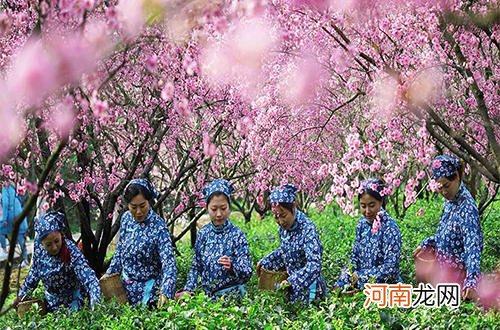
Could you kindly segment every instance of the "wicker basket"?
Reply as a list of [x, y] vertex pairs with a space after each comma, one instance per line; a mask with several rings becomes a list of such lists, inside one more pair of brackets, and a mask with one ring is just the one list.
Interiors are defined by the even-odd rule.
[[258, 289], [262, 290], [275, 291], [276, 289], [276, 284], [280, 283], [281, 281], [286, 280], [288, 276], [286, 271], [273, 271], [262, 268], [261, 267], [261, 272], [259, 277], [258, 280]]
[[433, 250], [424, 250], [422, 249], [414, 258], [416, 272], [416, 277], [417, 283], [433, 283], [433, 276], [435, 272], [436, 260], [436, 256]]
[[19, 317], [21, 317], [26, 314], [30, 310], [33, 305], [37, 305], [40, 309], [39, 314], [44, 316], [47, 312], [47, 306], [45, 302], [45, 301], [38, 299], [29, 299], [31, 300], [20, 301], [17, 307], [17, 313]]
[[119, 273], [115, 273], [100, 279], [100, 286], [105, 299], [107, 301], [111, 300], [113, 297], [121, 304], [126, 304], [128, 301], [122, 282], [121, 277]]

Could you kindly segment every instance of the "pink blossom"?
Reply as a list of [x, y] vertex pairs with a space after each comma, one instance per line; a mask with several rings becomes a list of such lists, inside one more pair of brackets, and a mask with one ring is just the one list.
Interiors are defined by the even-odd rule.
[[41, 208], [42, 212], [45, 212], [43, 213], [47, 212], [50, 207], [49, 203], [47, 202], [43, 202], [41, 205]]
[[161, 98], [165, 101], [167, 102], [171, 100], [174, 94], [175, 88], [173, 83], [170, 80], [166, 82], [161, 92]]
[[17, 100], [24, 100], [30, 104], [35, 104], [41, 101], [43, 97], [57, 86], [57, 62], [46, 50], [43, 46], [41, 41], [29, 41], [26, 45], [15, 58], [11, 77], [6, 80], [9, 82], [8, 88], [10, 96]]
[[298, 61], [293, 62], [282, 72], [282, 76], [279, 79], [278, 88], [282, 96], [284, 101], [292, 105], [297, 105], [309, 101], [311, 97], [313, 97], [318, 86], [321, 76], [321, 67], [313, 57], [306, 55], [306, 57]]
[[500, 310], [500, 272], [496, 271], [496, 273], [484, 274], [479, 281], [477, 289], [477, 293], [479, 300], [479, 304], [487, 309], [495, 308], [496, 310]]
[[211, 142], [210, 137], [208, 134], [204, 133], [203, 136], [203, 152], [207, 157], [211, 157], [215, 156], [217, 152], [217, 148], [214, 143]]
[[97, 20], [93, 21], [85, 25], [84, 37], [89, 47], [96, 57], [97, 58], [103, 57], [107, 55], [112, 51], [114, 44], [111, 38], [110, 31], [105, 22]]
[[370, 171], [373, 172], [377, 172], [381, 169], [382, 165], [382, 164], [379, 160], [375, 160], [377, 161], [374, 161], [372, 165], [370, 165]]
[[[1, 158], [8, 153], [17, 145], [21, 142], [25, 132], [22, 123], [22, 119], [19, 114], [15, 112], [8, 108], [2, 108], [0, 103], [0, 121], [4, 124], [0, 132], [0, 158]], [[11, 174], [5, 174], [9, 177]]]
[[399, 85], [397, 79], [391, 76], [387, 76], [378, 80], [373, 86], [371, 93], [373, 96], [372, 100], [373, 108], [379, 119], [388, 120], [393, 112], [397, 102], [398, 89]]
[[381, 225], [381, 221], [382, 213], [380, 212], [378, 212], [374, 221], [373, 222], [372, 226], [371, 231], [372, 234], [376, 234]]
[[328, 9], [330, 2], [329, 0], [293, 0], [289, 2], [291, 3], [291, 5], [298, 8], [308, 7], [312, 9], [319, 10], [319, 11]]
[[153, 72], [157, 71], [158, 65], [158, 58], [156, 54], [152, 54], [152, 55], [147, 57], [145, 62], [145, 66], [148, 71], [152, 73], [155, 73]]
[[75, 113], [71, 103], [71, 99], [59, 104], [56, 108], [52, 113], [51, 119], [44, 124], [56, 131], [59, 136], [63, 137], [67, 137], [71, 132], [75, 124]]
[[189, 104], [189, 100], [186, 98], [182, 98], [177, 104], [177, 110], [180, 115], [184, 117], [189, 117], [191, 114], [190, 106]]
[[236, 23], [233, 30], [227, 35], [228, 44], [231, 45], [232, 53], [237, 62], [250, 66], [259, 66], [262, 59], [266, 54], [269, 51], [273, 48], [276, 41], [276, 35], [273, 35], [273, 28], [265, 18], [258, 17], [247, 19], [242, 19]]
[[94, 8], [96, 1], [97, 0], [83, 0], [83, 7], [87, 10], [92, 10]]
[[54, 63], [56, 66], [56, 71], [58, 83], [62, 85], [69, 83], [75, 83], [79, 81], [83, 73], [87, 72], [93, 69], [96, 63], [97, 58], [95, 57], [94, 50], [81, 35], [77, 33], [54, 39], [50, 45], [53, 56]]
[[438, 192], [441, 188], [441, 184], [435, 180], [433, 179], [431, 179], [428, 184], [428, 189], [432, 191], [433, 192]]
[[106, 115], [109, 107], [107, 101], [103, 101], [99, 99], [98, 98], [96, 93], [94, 93], [91, 99], [91, 105], [92, 111], [94, 116], [99, 119]]
[[[121, 0], [116, 7], [116, 14], [119, 22], [129, 37], [134, 37], [139, 34], [145, 23], [144, 8], [144, 0]], [[110, 17], [112, 17], [112, 11], [109, 12]]]
[[417, 179], [422, 180], [425, 176], [426, 175], [425, 171], [419, 171], [417, 174]]
[[24, 196], [26, 194], [27, 190], [26, 186], [22, 185], [18, 185], [16, 189], [18, 195]]
[[182, 212], [184, 209], [184, 205], [185, 204], [181, 203], [174, 209], [174, 213], [178, 214]]
[[105, 14], [107, 21], [111, 28], [116, 29], [117, 29], [119, 24], [118, 21], [118, 14], [116, 8], [117, 7], [111, 6], [110, 7], [106, 7], [105, 12]]
[[393, 191], [392, 187], [384, 187], [380, 193], [381, 196], [385, 196], [392, 195]]

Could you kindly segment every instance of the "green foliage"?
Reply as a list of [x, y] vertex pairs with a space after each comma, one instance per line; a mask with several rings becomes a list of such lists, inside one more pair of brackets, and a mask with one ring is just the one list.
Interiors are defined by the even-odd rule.
[[[473, 304], [463, 303], [457, 311], [446, 308], [379, 308], [375, 306], [363, 307], [365, 296], [363, 292], [351, 297], [339, 297], [331, 295], [324, 301], [306, 308], [301, 305], [289, 305], [284, 303], [282, 294], [257, 291], [257, 280], [254, 275], [247, 286], [248, 296], [238, 301], [211, 300], [202, 293], [176, 301], [170, 301], [160, 309], [148, 310], [109, 303], [98, 307], [94, 310], [84, 309], [72, 315], [65, 311], [42, 317], [30, 313], [19, 319], [13, 310], [0, 319], [0, 328], [23, 329], [227, 329], [251, 328], [266, 329], [302, 329], [389, 328], [393, 329], [404, 328], [496, 329], [500, 327], [499, 313], [494, 311], [485, 312]], [[340, 214], [338, 209], [330, 207], [322, 211], [312, 210], [307, 213], [317, 225], [324, 248], [323, 261], [323, 274], [329, 287], [332, 287], [343, 266], [347, 263], [352, 246], [357, 220]], [[424, 200], [409, 209], [405, 219], [396, 219], [401, 230], [403, 239], [401, 262], [401, 270], [404, 281], [415, 285], [412, 253], [422, 239], [435, 233], [442, 206], [441, 201], [426, 205]], [[276, 224], [272, 218], [254, 219], [247, 225], [234, 214], [235, 222], [247, 235], [254, 264], [279, 245]], [[485, 242], [482, 263], [482, 271], [489, 271], [499, 264], [499, 211], [494, 211], [482, 220]], [[191, 264], [192, 252], [187, 242], [177, 245], [181, 256], [177, 258], [178, 277], [177, 289], [181, 289], [185, 281]], [[427, 209], [422, 217], [415, 216], [421, 206]]]

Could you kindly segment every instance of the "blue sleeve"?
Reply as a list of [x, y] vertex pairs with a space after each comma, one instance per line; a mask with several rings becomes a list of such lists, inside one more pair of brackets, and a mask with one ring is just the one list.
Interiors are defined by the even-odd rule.
[[7, 221], [8, 207], [8, 196], [7, 189], [4, 187], [2, 187], [2, 195], [1, 199], [2, 205], [2, 223], [6, 221]]
[[93, 269], [90, 268], [85, 258], [79, 249], [75, 246], [73, 242], [66, 240], [69, 249], [71, 254], [71, 265], [73, 268], [75, 274], [79, 280], [81, 285], [84, 287], [89, 294], [90, 298], [90, 305], [93, 306], [100, 303], [101, 297], [101, 290], [99, 282]]
[[249, 249], [247, 240], [243, 232], [238, 230], [237, 234], [235, 238], [236, 242], [235, 251], [235, 257], [232, 261], [232, 269], [235, 275], [238, 279], [238, 282], [242, 284], [246, 283], [250, 278], [252, 274], [252, 267]]
[[386, 231], [382, 232], [383, 236], [382, 241], [384, 254], [383, 263], [379, 266], [361, 270], [358, 271], [359, 283], [359, 287], [362, 287], [370, 278], [374, 277], [377, 282], [386, 282], [390, 276], [397, 276], [399, 268], [399, 264], [402, 240], [400, 232], [397, 226], [389, 226]]
[[280, 246], [275, 250], [260, 260], [259, 263], [264, 269], [275, 271], [281, 270], [285, 269], [285, 265], [284, 260], [283, 253]]
[[477, 285], [477, 282], [480, 275], [480, 268], [481, 256], [483, 245], [483, 234], [480, 225], [478, 212], [476, 208], [472, 208], [464, 215], [463, 219], [460, 223], [462, 234], [463, 232], [464, 250], [464, 261], [467, 272], [466, 278], [464, 282], [464, 287], [461, 289], [470, 288], [476, 289]]
[[176, 276], [177, 276], [176, 266], [172, 243], [171, 239], [170, 234], [166, 226], [162, 226], [162, 230], [159, 232], [158, 249], [161, 261], [162, 267], [162, 273], [161, 290], [164, 295], [169, 298], [173, 298], [174, 296]]
[[289, 275], [288, 280], [294, 292], [298, 292], [301, 290], [310, 286], [314, 280], [318, 279], [321, 273], [321, 266], [322, 248], [317, 231], [312, 225], [303, 234], [305, 238], [304, 243], [304, 250], [306, 261], [305, 266]]
[[125, 238], [125, 234], [126, 230], [125, 231], [126, 224], [125, 217], [125, 213], [121, 216], [119, 233], [120, 235], [116, 249], [111, 261], [110, 265], [106, 273], [108, 274], [121, 273], [122, 271], [122, 263], [121, 258], [122, 256], [123, 246]]
[[355, 239], [349, 260], [350, 264], [354, 265], [353, 271], [357, 271], [359, 269], [360, 263], [360, 247], [359, 247], [361, 239], [361, 228], [359, 224], [356, 229]]
[[[435, 235], [434, 235], [424, 239], [420, 244], [420, 248], [421, 247], [424, 249], [436, 249], [437, 245], [436, 244]], [[445, 206], [445, 208], [442, 213], [445, 213], [446, 208]], [[442, 218], [443, 214], [441, 216]]]
[[436, 247], [436, 245], [435, 236], [431, 236], [425, 239], [421, 242], [420, 246], [425, 249], [431, 248], [435, 249]]
[[18, 293], [18, 296], [22, 301], [29, 292], [37, 287], [40, 280], [41, 280], [40, 263], [40, 257], [41, 255], [38, 240], [35, 240], [34, 245], [34, 253], [32, 257], [32, 264], [25, 280]]
[[201, 258], [201, 248], [203, 244], [203, 231], [200, 231], [197, 237], [195, 244], [193, 259], [192, 265], [189, 273], [187, 281], [185, 285], [184, 290], [189, 291], [194, 291], [198, 286], [199, 278], [203, 270], [203, 266]]
[[[360, 225], [359, 222], [356, 228], [355, 238], [351, 252], [349, 262], [343, 269], [335, 285], [343, 288], [346, 285], [350, 285], [351, 281], [350, 273], [358, 270], [360, 264], [359, 255], [359, 243], [361, 239], [360, 230]], [[350, 265], [353, 265], [351, 270]]]
[[5, 221], [9, 222], [10, 227], [11, 226], [15, 216], [14, 211], [15, 213], [15, 192], [14, 188], [10, 185], [7, 188], [3, 187], [2, 190], [2, 206], [3, 210], [2, 220]]

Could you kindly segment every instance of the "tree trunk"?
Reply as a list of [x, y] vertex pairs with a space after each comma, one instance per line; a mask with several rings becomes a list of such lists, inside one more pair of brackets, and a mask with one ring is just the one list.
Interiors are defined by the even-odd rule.
[[[190, 225], [190, 233], [191, 247], [194, 248], [196, 242], [197, 232], [197, 221], [193, 221]], [[194, 219], [196, 215], [195, 208], [192, 208], [189, 213], [189, 217], [190, 219]]]

